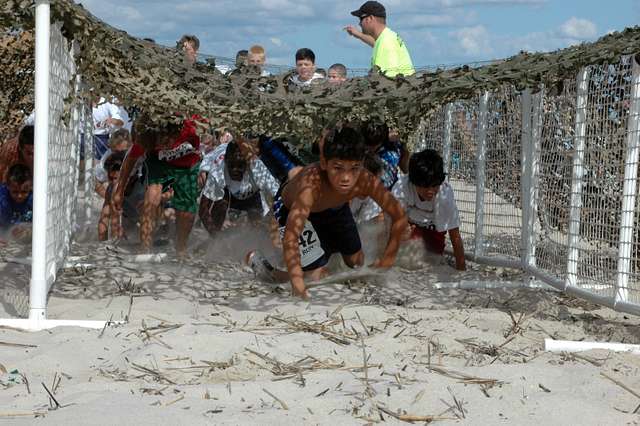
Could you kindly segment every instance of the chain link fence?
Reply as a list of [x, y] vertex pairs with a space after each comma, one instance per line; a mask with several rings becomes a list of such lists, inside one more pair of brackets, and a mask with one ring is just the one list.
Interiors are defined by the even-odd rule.
[[567, 80], [552, 88], [542, 87], [519, 91], [509, 85], [481, 94], [474, 99], [455, 101], [424, 118], [415, 140], [416, 148], [432, 148], [441, 152], [447, 169], [449, 181], [455, 190], [462, 223], [461, 229], [469, 258], [479, 262], [519, 268], [559, 289], [622, 311], [640, 314], [640, 203], [638, 195], [638, 160], [640, 149], [640, 67], [633, 56], [624, 56], [619, 62], [583, 68], [575, 80]]

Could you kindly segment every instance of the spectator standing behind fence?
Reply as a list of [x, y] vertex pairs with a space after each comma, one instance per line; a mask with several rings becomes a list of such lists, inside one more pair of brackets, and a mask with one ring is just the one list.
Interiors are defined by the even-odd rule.
[[17, 138], [8, 141], [0, 147], [0, 183], [7, 183], [7, 172], [11, 165], [18, 163], [25, 164], [31, 172], [33, 168], [34, 150], [34, 128], [31, 124], [22, 128]]
[[186, 59], [189, 63], [193, 64], [197, 61], [197, 56], [200, 45], [199, 39], [194, 35], [190, 35], [184, 34], [181, 38], [177, 43], [177, 47], [183, 50]]
[[259, 70], [260, 76], [270, 76], [270, 73], [263, 69], [266, 62], [266, 53], [263, 47], [259, 45], [254, 45], [249, 49], [248, 54], [248, 65], [256, 67]]
[[94, 141], [94, 158], [100, 160], [109, 147], [109, 141], [110, 133], [120, 128], [125, 124], [120, 112], [119, 106], [113, 103], [107, 101], [101, 96], [98, 101], [93, 103], [93, 121], [94, 127], [93, 131]]
[[290, 86], [305, 87], [324, 80], [324, 76], [321, 74], [316, 72], [315, 55], [311, 49], [306, 48], [302, 48], [297, 51], [295, 56], [296, 64], [296, 72], [289, 80]]
[[367, 1], [357, 10], [350, 13], [359, 19], [359, 22], [362, 32], [358, 31], [354, 26], [350, 25], [344, 28], [349, 34], [361, 40], [367, 44], [373, 47], [371, 62], [371, 68], [374, 72], [377, 68], [388, 77], [394, 77], [400, 74], [407, 76], [416, 73], [411, 58], [405, 43], [399, 35], [386, 26], [386, 11], [383, 5], [375, 1]]
[[330, 66], [328, 70], [328, 82], [332, 84], [339, 84], [347, 80], [347, 71], [346, 66], [340, 63], [337, 63]]

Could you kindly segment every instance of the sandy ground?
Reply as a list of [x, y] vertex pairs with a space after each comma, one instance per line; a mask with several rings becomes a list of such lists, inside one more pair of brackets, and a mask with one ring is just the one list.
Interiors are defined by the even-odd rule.
[[[429, 259], [418, 270], [395, 268], [382, 277], [366, 283], [349, 283], [312, 287], [312, 302], [292, 300], [287, 287], [261, 284], [238, 262], [248, 247], [230, 240], [211, 245], [199, 230], [193, 239], [194, 256], [181, 264], [170, 257], [161, 263], [131, 263], [132, 245], [115, 246], [93, 242], [75, 243], [72, 252], [94, 267], [65, 269], [51, 292], [48, 309], [49, 318], [118, 320], [126, 323], [101, 330], [62, 328], [35, 333], [0, 328], [0, 424], [97, 424], [398, 424], [413, 420], [420, 425], [431, 419], [440, 424], [640, 424], [640, 414], [634, 414], [640, 399], [607, 378], [605, 374], [640, 393], [640, 357], [628, 354], [592, 351], [574, 355], [543, 352], [543, 338], [640, 343], [640, 320], [551, 291], [520, 288], [511, 289], [459, 290], [445, 287], [465, 282], [520, 283], [524, 278], [516, 272], [470, 264], [467, 272], [456, 272], [442, 259]], [[0, 263], [1, 288], [0, 317], [14, 317], [27, 312], [26, 291], [29, 272], [23, 265]], [[20, 255], [20, 248], [11, 246], [0, 249], [1, 256]], [[43, 384], [52, 392], [57, 403], [48, 396]], [[267, 244], [253, 239], [253, 245]]]

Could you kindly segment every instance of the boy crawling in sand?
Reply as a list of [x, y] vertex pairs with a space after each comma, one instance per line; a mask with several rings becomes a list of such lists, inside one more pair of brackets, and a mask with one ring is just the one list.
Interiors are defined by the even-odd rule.
[[[349, 127], [344, 128], [323, 142], [321, 161], [307, 166], [282, 186], [274, 202], [274, 213], [279, 225], [283, 241], [283, 251], [288, 273], [270, 268], [271, 277], [276, 281], [290, 280], [294, 296], [309, 298], [305, 285], [305, 278], [318, 279], [327, 274], [325, 267], [333, 253], [340, 253], [346, 265], [353, 268], [364, 265], [364, 256], [356, 224], [349, 206], [349, 201], [356, 197], [371, 197], [393, 221], [387, 245], [381, 258], [374, 263], [374, 267], [390, 267], [394, 263], [402, 234], [407, 226], [407, 219], [400, 205], [376, 176], [362, 168], [366, 150], [361, 133]], [[267, 265], [257, 252], [248, 254], [248, 263], [252, 265]]]
[[405, 207], [409, 220], [409, 227], [406, 238], [422, 240], [427, 251], [440, 255], [444, 253], [446, 232], [448, 233], [453, 248], [456, 270], [466, 270], [465, 261], [464, 247], [459, 228], [460, 224], [459, 213], [456, 204], [452, 187], [445, 180], [443, 160], [435, 150], [427, 149], [420, 152], [414, 153], [409, 160], [409, 174], [400, 177], [393, 188], [393, 194]]

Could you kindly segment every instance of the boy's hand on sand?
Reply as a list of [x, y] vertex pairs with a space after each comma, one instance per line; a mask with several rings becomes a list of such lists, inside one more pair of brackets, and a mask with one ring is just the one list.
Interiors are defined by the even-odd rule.
[[31, 225], [20, 224], [15, 226], [11, 230], [11, 235], [16, 241], [25, 243], [31, 238], [32, 234], [31, 229]]
[[401, 237], [401, 241], [406, 241], [410, 240], [416, 226], [417, 225], [409, 224], [408, 225], [403, 232], [402, 236]]
[[387, 269], [392, 267], [395, 262], [395, 259], [382, 258], [377, 260], [369, 267], [376, 268], [382, 268]]
[[310, 300], [310, 296], [306, 288], [302, 291], [299, 291], [294, 288], [292, 290], [292, 294], [294, 297], [298, 297], [302, 299], [303, 300], [308, 301]]
[[291, 285], [292, 283], [292, 295], [295, 297], [299, 297], [303, 299], [304, 300], [309, 300], [310, 296], [306, 288], [303, 280], [297, 279], [293, 279]]

